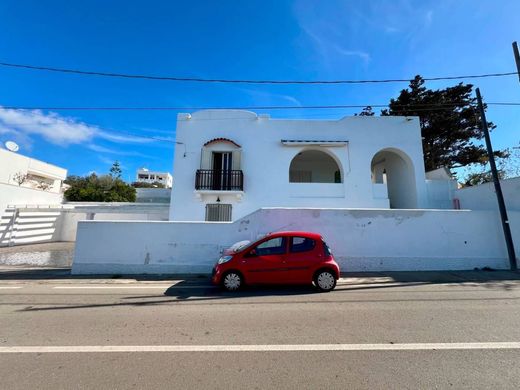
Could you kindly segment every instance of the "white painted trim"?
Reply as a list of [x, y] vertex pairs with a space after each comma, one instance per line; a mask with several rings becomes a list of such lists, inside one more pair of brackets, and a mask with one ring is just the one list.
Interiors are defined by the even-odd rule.
[[136, 352], [260, 352], [325, 351], [390, 351], [413, 350], [425, 351], [442, 350], [477, 350], [520, 349], [520, 342], [482, 342], [466, 343], [414, 343], [392, 344], [280, 344], [240, 345], [128, 345], [68, 346], [8, 346], [0, 347], [0, 354], [5, 353], [102, 353], [117, 352], [121, 353]]

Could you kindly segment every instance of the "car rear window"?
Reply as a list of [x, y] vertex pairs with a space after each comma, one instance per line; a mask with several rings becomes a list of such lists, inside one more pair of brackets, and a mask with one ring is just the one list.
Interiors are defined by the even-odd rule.
[[332, 253], [330, 249], [324, 240], [323, 242], [322, 240], [325, 256], [327, 256], [327, 257], [332, 255]]
[[314, 249], [316, 244], [314, 240], [306, 237], [292, 237], [290, 243], [290, 252], [294, 253], [310, 251]]

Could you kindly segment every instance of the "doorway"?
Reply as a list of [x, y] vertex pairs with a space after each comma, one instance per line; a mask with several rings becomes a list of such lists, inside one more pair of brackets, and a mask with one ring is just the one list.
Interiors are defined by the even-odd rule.
[[231, 185], [232, 167], [232, 152], [213, 152], [212, 159], [212, 184], [213, 190], [223, 190], [230, 189]]

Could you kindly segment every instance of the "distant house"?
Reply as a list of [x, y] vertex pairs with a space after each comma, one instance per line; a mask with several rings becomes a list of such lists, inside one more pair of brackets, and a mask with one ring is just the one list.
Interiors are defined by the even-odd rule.
[[[170, 220], [183, 221], [227, 221], [236, 220], [263, 207], [332, 208], [383, 208], [406, 209], [452, 207], [451, 194], [439, 190], [439, 181], [452, 181], [449, 176], [434, 175], [436, 180], [426, 180], [424, 167], [420, 125], [418, 117], [365, 117], [361, 116], [347, 117], [337, 120], [300, 120], [272, 119], [268, 116], [240, 110], [207, 110], [188, 114], [179, 114], [176, 133], [178, 149], [174, 157], [175, 187], [172, 193]], [[431, 203], [429, 193], [446, 197], [445, 202], [435, 198]], [[435, 186], [434, 191], [429, 191], [428, 186]]]
[[173, 179], [171, 174], [167, 172], [150, 171], [146, 168], [140, 168], [137, 172], [136, 177], [136, 181], [142, 183], [150, 183], [148, 184], [158, 183], [162, 184], [166, 188], [172, 188]]
[[63, 168], [13, 152], [4, 149], [0, 149], [0, 183], [52, 193], [59, 194], [62, 189], [63, 182], [67, 174], [67, 170]]
[[57, 213], [43, 213], [44, 217], [25, 212], [23, 218], [14, 211], [19, 208], [31, 208], [41, 206], [60, 205], [63, 200], [63, 193], [65, 186], [63, 182], [67, 175], [66, 169], [50, 164], [4, 149], [0, 149], [0, 246], [52, 240], [56, 225]]

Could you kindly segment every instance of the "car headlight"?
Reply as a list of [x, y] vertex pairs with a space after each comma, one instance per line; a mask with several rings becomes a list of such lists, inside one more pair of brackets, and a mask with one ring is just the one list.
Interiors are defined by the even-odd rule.
[[229, 261], [234, 257], [232, 256], [224, 256], [222, 257], [218, 260], [218, 264], [223, 264]]

